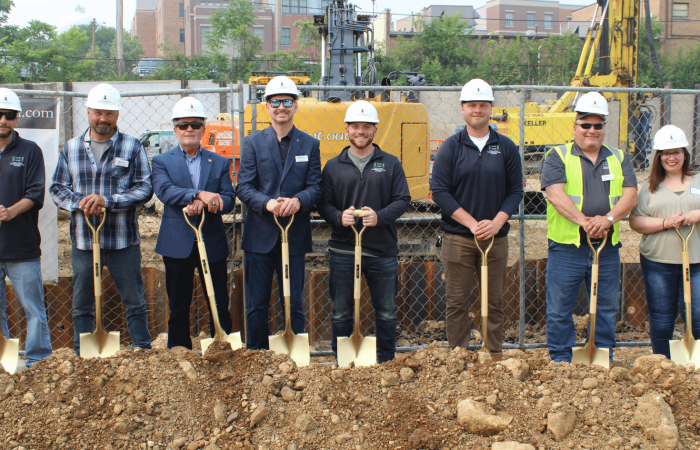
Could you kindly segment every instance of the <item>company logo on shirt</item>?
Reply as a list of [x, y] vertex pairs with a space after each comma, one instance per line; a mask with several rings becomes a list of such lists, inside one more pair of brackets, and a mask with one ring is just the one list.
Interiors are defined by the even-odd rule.
[[492, 144], [487, 147], [487, 153], [494, 155], [502, 153], [501, 152], [498, 144]]
[[24, 162], [24, 157], [12, 157], [10, 164], [11, 165], [17, 167], [21, 167], [25, 165]]
[[380, 173], [385, 171], [385, 163], [383, 163], [375, 162], [373, 168], [370, 170]]

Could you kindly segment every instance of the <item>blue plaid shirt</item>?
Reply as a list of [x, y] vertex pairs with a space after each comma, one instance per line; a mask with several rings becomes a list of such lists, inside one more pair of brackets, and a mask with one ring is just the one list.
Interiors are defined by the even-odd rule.
[[60, 154], [50, 191], [52, 198], [58, 207], [71, 212], [70, 236], [73, 243], [79, 250], [92, 250], [92, 233], [86, 223], [84, 214], [79, 208], [79, 202], [86, 196], [94, 193], [104, 197], [107, 210], [107, 218], [100, 234], [100, 246], [104, 249], [121, 249], [140, 243], [140, 239], [136, 207], [143, 205], [151, 199], [153, 192], [150, 169], [146, 153], [137, 139], [117, 131], [110, 141], [109, 146], [99, 161], [95, 161], [90, 145], [90, 134], [88, 130], [81, 136], [72, 139], [66, 143]]

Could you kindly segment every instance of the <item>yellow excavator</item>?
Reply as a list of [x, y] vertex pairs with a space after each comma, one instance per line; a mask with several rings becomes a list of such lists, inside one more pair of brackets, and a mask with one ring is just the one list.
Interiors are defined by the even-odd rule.
[[[579, 61], [576, 74], [571, 83], [571, 87], [605, 87], [628, 88], [637, 86], [640, 21], [640, 0], [598, 0]], [[581, 92], [564, 92], [559, 99], [541, 104], [526, 101], [524, 112], [526, 165], [525, 170], [530, 172], [538, 170], [543, 156], [549, 147], [571, 142], [573, 138], [573, 124], [576, 114], [572, 111]], [[619, 102], [619, 141], [615, 143], [620, 149], [634, 155], [636, 166], [645, 166], [650, 139], [650, 124], [652, 115], [644, 105], [647, 96], [631, 93], [602, 93], [608, 100]], [[516, 144], [520, 141], [519, 121], [520, 107], [515, 107], [494, 108], [492, 120], [500, 132], [510, 137]], [[598, 73], [593, 74], [593, 67], [598, 47], [600, 65]], [[600, 21], [596, 24], [596, 19], [601, 6], [602, 10]]]

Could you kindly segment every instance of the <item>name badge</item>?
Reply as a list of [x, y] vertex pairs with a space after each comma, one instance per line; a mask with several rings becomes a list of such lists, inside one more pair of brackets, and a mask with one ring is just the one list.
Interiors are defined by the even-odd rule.
[[119, 167], [128, 167], [129, 165], [129, 161], [125, 159], [119, 158], [115, 158], [114, 160], [114, 164]]
[[690, 193], [694, 195], [699, 195], [700, 197], [700, 188], [699, 188], [692, 186], [690, 188]]
[[614, 180], [615, 177], [614, 174], [608, 174], [606, 175], [602, 175], [601, 179], [603, 180], [601, 181], [610, 181]]
[[308, 162], [308, 155], [299, 155], [295, 157], [296, 162]]

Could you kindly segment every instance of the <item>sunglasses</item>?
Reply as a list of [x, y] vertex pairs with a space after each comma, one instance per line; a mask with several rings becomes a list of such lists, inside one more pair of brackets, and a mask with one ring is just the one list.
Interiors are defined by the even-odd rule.
[[16, 111], [0, 111], [0, 119], [4, 116], [9, 121], [15, 120], [17, 118], [18, 112]]
[[285, 108], [290, 108], [293, 106], [294, 100], [292, 99], [282, 99], [284, 100], [278, 99], [273, 99], [268, 101], [273, 108], [277, 108], [282, 104], [283, 104]]
[[592, 124], [590, 123], [576, 123], [575, 125], [579, 126], [584, 129], [587, 130], [591, 129], [592, 126], [595, 130], [601, 130], [604, 128], [605, 124], [601, 122], [601, 123]]
[[175, 127], [182, 131], [187, 131], [188, 127], [192, 127], [193, 130], [197, 130], [201, 129], [204, 125], [200, 122], [181, 122], [177, 124], [176, 123]]

